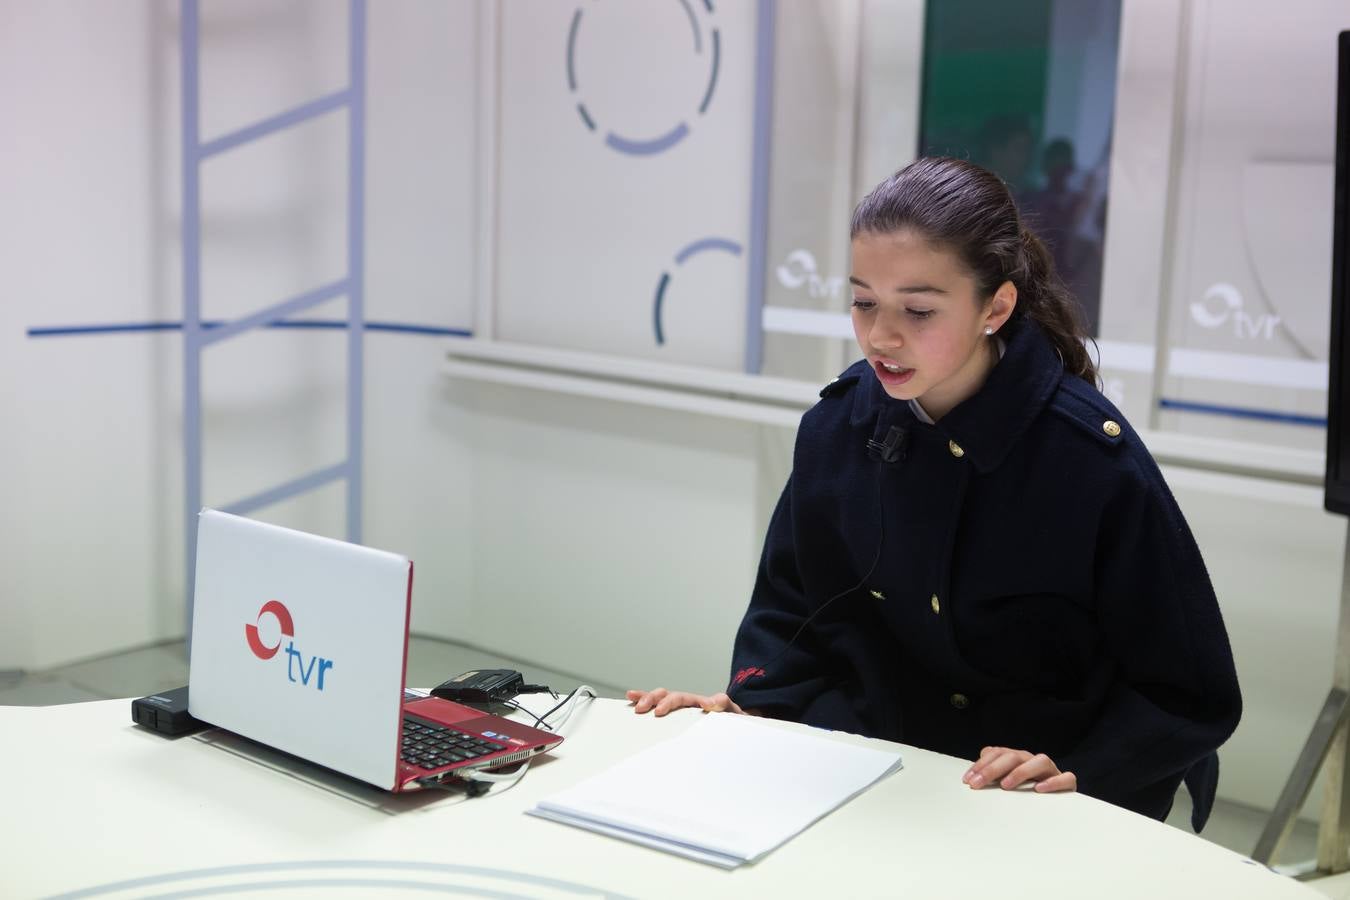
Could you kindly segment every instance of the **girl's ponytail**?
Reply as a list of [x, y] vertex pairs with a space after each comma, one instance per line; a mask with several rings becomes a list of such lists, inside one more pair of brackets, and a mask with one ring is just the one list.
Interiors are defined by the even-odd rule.
[[1097, 386], [1098, 376], [1095, 364], [1088, 353], [1084, 342], [1088, 339], [1081, 307], [1054, 268], [1053, 257], [1044, 243], [1035, 233], [1023, 226], [1020, 230], [1020, 258], [1015, 269], [1013, 281], [1019, 290], [1018, 310], [1041, 326], [1059, 353], [1067, 372]]

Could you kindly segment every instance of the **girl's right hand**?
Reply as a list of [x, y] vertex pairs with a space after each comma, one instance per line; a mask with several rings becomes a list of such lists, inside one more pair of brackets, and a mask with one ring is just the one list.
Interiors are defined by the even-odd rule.
[[627, 691], [626, 697], [632, 704], [636, 713], [641, 714], [650, 711], [659, 717], [681, 708], [694, 707], [700, 708], [705, 712], [720, 712], [725, 711], [740, 714], [746, 714], [725, 692], [707, 696], [658, 688], [650, 691], [634, 690]]

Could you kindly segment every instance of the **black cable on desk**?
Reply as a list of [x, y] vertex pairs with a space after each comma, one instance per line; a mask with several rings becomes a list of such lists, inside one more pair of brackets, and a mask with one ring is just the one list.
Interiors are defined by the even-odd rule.
[[597, 699], [597, 695], [594, 690], [587, 685], [579, 685], [556, 705], [539, 717], [544, 720], [569, 703], [580, 691], [592, 699]]
[[522, 684], [516, 691], [516, 695], [534, 693], [549, 693], [556, 699], [558, 695], [548, 685], [528, 684]]
[[548, 731], [553, 731], [553, 727], [544, 721], [544, 717], [537, 715], [521, 704], [512, 699], [504, 700], [503, 704], [520, 711], [530, 716], [534, 719], [537, 726]]

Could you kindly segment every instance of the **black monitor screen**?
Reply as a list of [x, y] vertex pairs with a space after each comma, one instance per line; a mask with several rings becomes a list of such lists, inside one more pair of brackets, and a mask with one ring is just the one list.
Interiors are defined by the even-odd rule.
[[1326, 466], [1325, 506], [1329, 511], [1350, 515], [1350, 417], [1345, 409], [1350, 400], [1350, 324], [1346, 311], [1350, 304], [1350, 30], [1339, 34], [1333, 250], [1329, 376], [1328, 432]]

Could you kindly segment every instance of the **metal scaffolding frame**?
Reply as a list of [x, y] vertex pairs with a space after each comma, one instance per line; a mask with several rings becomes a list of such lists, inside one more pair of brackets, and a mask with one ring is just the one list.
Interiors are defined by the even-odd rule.
[[[182, 140], [183, 357], [184, 361], [185, 543], [187, 610], [190, 630], [193, 610], [197, 516], [202, 504], [202, 352], [208, 347], [257, 328], [267, 327], [341, 295], [347, 296], [347, 452], [344, 460], [218, 508], [242, 515], [346, 478], [346, 539], [357, 544], [361, 539], [362, 475], [364, 283], [365, 47], [366, 0], [349, 0], [348, 87], [208, 141], [201, 141], [199, 114], [199, 0], [180, 0]], [[248, 143], [345, 107], [348, 117], [347, 271], [345, 277], [226, 323], [204, 325], [201, 314], [201, 166], [206, 160]]]

